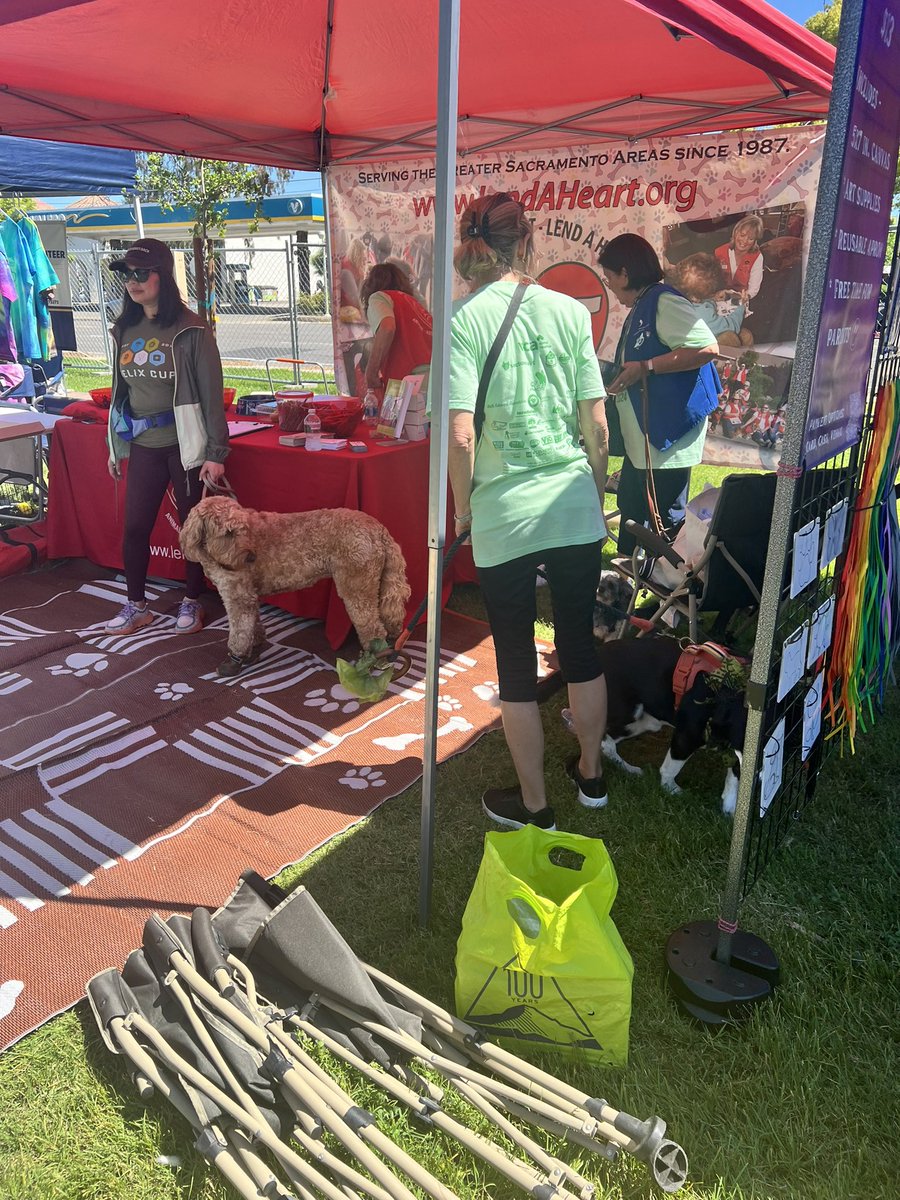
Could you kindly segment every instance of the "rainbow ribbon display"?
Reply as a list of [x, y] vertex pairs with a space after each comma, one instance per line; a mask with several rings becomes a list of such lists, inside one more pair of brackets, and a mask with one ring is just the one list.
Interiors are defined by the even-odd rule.
[[883, 703], [885, 686], [892, 673], [894, 661], [900, 649], [900, 540], [895, 483], [900, 465], [900, 395], [896, 381], [884, 384], [877, 396], [872, 441], [855, 505], [837, 605], [831, 657], [825, 691], [825, 713], [831, 727], [828, 736], [847, 735], [852, 754], [858, 727], [865, 732]]

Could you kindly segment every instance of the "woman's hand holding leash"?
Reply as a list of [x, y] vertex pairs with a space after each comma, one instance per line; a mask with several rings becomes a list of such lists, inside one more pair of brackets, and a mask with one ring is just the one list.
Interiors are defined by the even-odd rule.
[[122, 477], [121, 469], [118, 463], [114, 458], [110, 457], [107, 464], [108, 471], [113, 480], [119, 481]]
[[200, 469], [199, 478], [201, 482], [212, 489], [216, 489], [220, 481], [224, 475], [224, 465], [210, 460], [205, 461]]
[[647, 373], [647, 364], [643, 362], [624, 362], [622, 366], [620, 372], [607, 389], [610, 394], [616, 395], [645, 378]]
[[[464, 534], [470, 535], [472, 520], [472, 514], [470, 512], [463, 514], [454, 514], [454, 531], [457, 539], [463, 538]], [[463, 539], [462, 544], [464, 544], [465, 540], [470, 540], [470, 536]]]

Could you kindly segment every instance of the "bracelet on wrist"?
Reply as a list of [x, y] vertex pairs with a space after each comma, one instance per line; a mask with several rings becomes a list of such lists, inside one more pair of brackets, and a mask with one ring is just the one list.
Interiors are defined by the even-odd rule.
[[472, 519], [472, 513], [470, 512], [465, 514], [454, 514], [454, 521], [458, 523], [471, 523]]

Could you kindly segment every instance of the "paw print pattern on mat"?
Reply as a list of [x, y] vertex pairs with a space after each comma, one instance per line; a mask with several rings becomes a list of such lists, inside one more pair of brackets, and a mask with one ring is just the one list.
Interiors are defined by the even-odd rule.
[[359, 711], [360, 703], [347, 691], [341, 685], [337, 684], [328, 689], [321, 688], [310, 691], [304, 703], [305, 706], [317, 708], [324, 713], [340, 710], [342, 714], [349, 714]]
[[443, 711], [450, 712], [459, 710], [462, 706], [461, 702], [454, 697], [447, 695], [441, 695], [438, 699], [438, 708]]
[[98, 672], [106, 670], [109, 664], [108, 659], [101, 653], [86, 653], [82, 652], [68, 655], [63, 663], [46, 668], [53, 676], [72, 675], [79, 677], [89, 675], [92, 670]]
[[24, 989], [24, 983], [19, 980], [6, 980], [0, 987], [0, 1020], [9, 1015], [13, 1010], [20, 995]]
[[497, 682], [492, 680], [485, 680], [483, 683], [472, 688], [473, 693], [480, 699], [495, 707], [499, 705], [499, 686]]
[[170, 684], [161, 682], [156, 686], [155, 691], [160, 698], [166, 701], [174, 701], [182, 698], [192, 693], [194, 689], [190, 686], [184, 683], [180, 683]]
[[360, 768], [349, 768], [339, 780], [339, 783], [357, 790], [372, 787], [380, 787], [385, 785], [386, 781], [379, 770], [365, 766]]

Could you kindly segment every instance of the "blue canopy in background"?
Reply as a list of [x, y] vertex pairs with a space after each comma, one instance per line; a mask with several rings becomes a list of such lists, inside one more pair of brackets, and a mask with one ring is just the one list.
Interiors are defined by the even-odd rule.
[[0, 195], [18, 194], [29, 197], [63, 195], [86, 195], [126, 191], [135, 189], [135, 151], [99, 146], [91, 146], [6, 136], [0, 136]]

